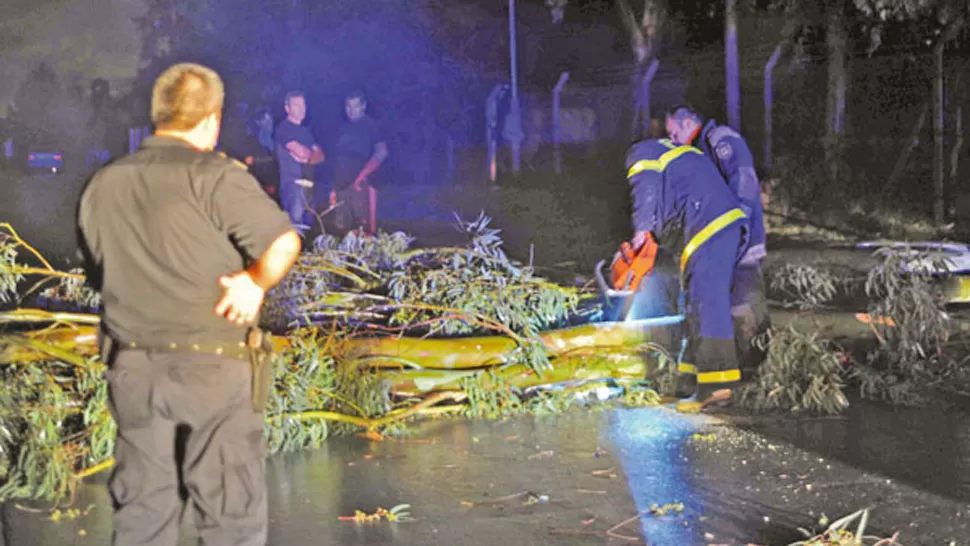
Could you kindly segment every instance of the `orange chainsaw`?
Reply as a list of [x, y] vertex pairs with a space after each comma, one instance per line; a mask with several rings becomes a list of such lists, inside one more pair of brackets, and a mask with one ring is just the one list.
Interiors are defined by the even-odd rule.
[[622, 297], [624, 301], [619, 316], [619, 320], [626, 320], [631, 310], [635, 295], [642, 281], [654, 271], [659, 245], [649, 232], [645, 241], [638, 249], [634, 249], [628, 241], [622, 243], [610, 266], [610, 286], [606, 283], [602, 271], [605, 260], [600, 261], [596, 266], [595, 275], [601, 291], [608, 300]]

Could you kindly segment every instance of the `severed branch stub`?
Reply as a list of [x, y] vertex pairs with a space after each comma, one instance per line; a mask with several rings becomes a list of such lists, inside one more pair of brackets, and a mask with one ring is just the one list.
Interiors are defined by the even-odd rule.
[[647, 510], [643, 511], [604, 530], [596, 530], [591, 528], [596, 521], [595, 517], [582, 521], [582, 528], [553, 528], [549, 530], [550, 534], [581, 535], [601, 536], [607, 539], [621, 540], [630, 543], [638, 543], [647, 544], [643, 538], [620, 533], [620, 531], [632, 523], [638, 521], [644, 516], [649, 514], [658, 517], [664, 516], [673, 513], [679, 514], [685, 509], [682, 502], [659, 505], [654, 504]]
[[521, 500], [521, 505], [525, 506], [535, 504], [544, 503], [549, 501], [549, 496], [542, 494], [538, 494], [531, 491], [524, 491], [512, 494], [487, 500], [479, 501], [461, 501], [461, 505], [465, 507], [488, 506], [502, 506], [517, 500]]

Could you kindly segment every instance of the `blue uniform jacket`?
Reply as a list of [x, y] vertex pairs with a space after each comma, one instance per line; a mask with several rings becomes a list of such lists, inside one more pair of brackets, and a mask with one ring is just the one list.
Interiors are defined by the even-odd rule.
[[716, 124], [715, 120], [711, 120], [704, 126], [697, 143], [699, 148], [714, 161], [723, 179], [738, 198], [742, 209], [749, 218], [749, 246], [741, 263], [749, 264], [758, 262], [766, 256], [766, 234], [760, 184], [755, 169], [753, 156], [746, 142], [740, 134], [730, 127]]
[[625, 164], [628, 174], [634, 206], [633, 219], [635, 231], [651, 231], [662, 246], [681, 250], [702, 230], [714, 220], [739, 207], [738, 199], [724, 182], [713, 163], [699, 149], [689, 146], [678, 146], [665, 139], [657, 140], [651, 139], [635, 143], [628, 152]]

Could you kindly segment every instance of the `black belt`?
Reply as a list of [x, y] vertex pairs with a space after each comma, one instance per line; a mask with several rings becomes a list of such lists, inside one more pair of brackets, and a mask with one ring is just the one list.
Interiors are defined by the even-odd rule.
[[[272, 336], [258, 328], [253, 327], [247, 332], [246, 341], [208, 344], [194, 343], [171, 343], [160, 345], [141, 344], [136, 342], [119, 343], [108, 337], [102, 337], [101, 343], [102, 355], [108, 355], [114, 350], [129, 350], [200, 353], [217, 355], [249, 361], [252, 369], [251, 401], [254, 411], [261, 412], [265, 411], [273, 386], [275, 357], [273, 347]], [[109, 357], [105, 356], [105, 362]]]
[[157, 344], [146, 344], [134, 342], [117, 343], [118, 350], [136, 350], [158, 352], [190, 352], [217, 355], [246, 360], [250, 358], [250, 349], [245, 342], [205, 343], [179, 343]]

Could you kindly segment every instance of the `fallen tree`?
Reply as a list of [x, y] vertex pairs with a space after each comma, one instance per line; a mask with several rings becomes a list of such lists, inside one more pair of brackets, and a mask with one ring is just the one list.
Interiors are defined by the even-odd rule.
[[[267, 441], [272, 452], [315, 448], [331, 435], [361, 432], [373, 438], [402, 433], [413, 418], [446, 414], [498, 418], [525, 412], [559, 411], [604, 385], [630, 404], [656, 403], [673, 384], [672, 348], [679, 347], [682, 317], [675, 316], [622, 323], [598, 322], [603, 313], [599, 296], [583, 288], [555, 285], [505, 257], [497, 232], [484, 217], [458, 226], [468, 235], [467, 245], [453, 248], [413, 249], [406, 233], [381, 234], [371, 239], [322, 237], [305, 253], [283, 283], [269, 294], [261, 325], [274, 332], [281, 357], [266, 414]], [[85, 286], [81, 271], [57, 271], [7, 224], [0, 224], [0, 299], [9, 309], [0, 313], [0, 370], [5, 386], [0, 396], [0, 501], [14, 498], [59, 502], [70, 499], [80, 479], [110, 467], [116, 428], [108, 410], [104, 366], [96, 347], [99, 297]], [[945, 314], [929, 273], [900, 269], [912, 256], [884, 249], [865, 284], [870, 297], [871, 334], [879, 350], [857, 355], [816, 334], [820, 327], [775, 329], [760, 376], [740, 392], [739, 400], [753, 409], [837, 413], [847, 405], [844, 389], [857, 382], [863, 396], [900, 401], [916, 385], [964, 374]], [[801, 308], [823, 305], [836, 293], [820, 275], [783, 270], [794, 277], [779, 285]]]
[[[591, 322], [599, 311], [598, 298], [579, 288], [559, 286], [534, 275], [532, 269], [509, 260], [501, 250], [501, 241], [484, 216], [459, 226], [468, 236], [467, 246], [453, 248], [411, 249], [411, 239], [403, 233], [383, 234], [370, 239], [320, 237], [281, 284], [268, 294], [262, 325], [277, 334], [276, 343], [281, 356], [266, 416], [270, 451], [288, 451], [317, 447], [330, 435], [363, 432], [373, 436], [402, 432], [412, 417], [447, 413], [494, 417], [567, 406], [583, 392], [607, 383], [626, 393], [629, 402], [648, 403], [658, 401], [650, 381], [671, 357], [665, 347], [681, 317], [621, 324]], [[71, 498], [79, 480], [111, 466], [115, 426], [107, 407], [107, 389], [102, 377], [104, 366], [96, 347], [99, 297], [85, 286], [81, 271], [57, 271], [7, 224], [0, 224], [0, 299], [13, 309], [0, 313], [0, 371], [6, 386], [0, 397], [0, 500], [15, 498], [59, 502]]]

